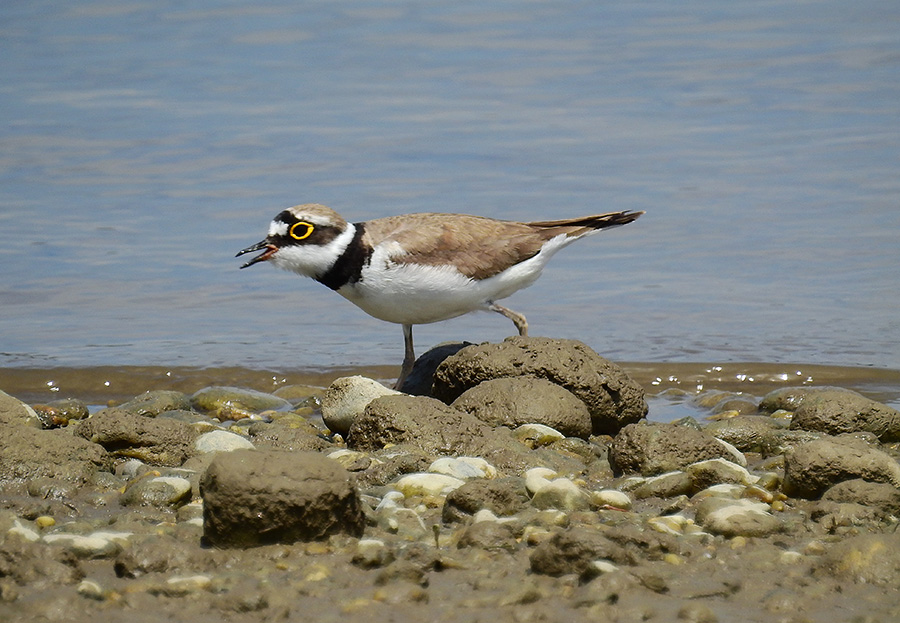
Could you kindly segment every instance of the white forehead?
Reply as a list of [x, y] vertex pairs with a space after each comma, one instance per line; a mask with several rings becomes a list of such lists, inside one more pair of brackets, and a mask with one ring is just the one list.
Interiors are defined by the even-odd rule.
[[279, 236], [286, 236], [288, 232], [288, 224], [285, 223], [278, 220], [273, 220], [270, 224], [268, 232], [268, 236], [272, 237]]

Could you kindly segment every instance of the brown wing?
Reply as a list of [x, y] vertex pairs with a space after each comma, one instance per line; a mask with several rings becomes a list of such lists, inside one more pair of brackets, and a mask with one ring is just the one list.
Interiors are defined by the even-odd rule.
[[400, 248], [391, 258], [396, 263], [414, 262], [429, 265], [454, 264], [461, 273], [473, 279], [483, 279], [494, 275], [537, 254], [545, 242], [561, 234], [576, 238], [600, 229], [628, 224], [644, 213], [628, 211], [569, 219], [524, 223], [457, 214], [424, 213], [390, 217], [365, 222], [365, 241], [374, 246], [383, 242], [396, 242]]
[[414, 262], [429, 265], [454, 264], [461, 273], [473, 279], [484, 279], [537, 254], [545, 241], [572, 228], [543, 227], [517, 222], [496, 220], [477, 216], [423, 213], [377, 219], [365, 223], [365, 240], [373, 245], [386, 242], [395, 242], [403, 249], [391, 257], [397, 263]]

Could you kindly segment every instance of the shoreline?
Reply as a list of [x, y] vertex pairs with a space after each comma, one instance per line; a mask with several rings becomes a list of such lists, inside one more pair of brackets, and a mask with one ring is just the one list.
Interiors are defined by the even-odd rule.
[[[326, 387], [337, 377], [360, 375], [386, 382], [395, 379], [398, 366], [351, 366], [315, 369], [279, 370], [257, 369], [237, 366], [201, 367], [142, 365], [76, 367], [21, 367], [0, 368], [0, 389], [28, 403], [70, 397], [97, 404], [129, 399], [147, 390], [172, 390], [190, 393], [212, 385], [235, 386], [270, 392], [287, 385], [303, 385]], [[745, 393], [759, 397], [774, 389], [797, 386], [838, 386], [851, 389], [880, 402], [893, 405], [900, 404], [900, 369], [813, 364], [748, 362], [705, 363], [616, 362], [652, 397], [681, 392], [694, 395], [711, 390]]]

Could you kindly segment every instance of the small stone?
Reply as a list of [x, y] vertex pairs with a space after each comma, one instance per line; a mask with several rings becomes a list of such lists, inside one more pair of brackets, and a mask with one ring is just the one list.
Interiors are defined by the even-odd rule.
[[764, 536], [781, 531], [783, 527], [783, 523], [769, 512], [769, 505], [745, 499], [736, 500], [715, 498], [707, 498], [697, 505], [696, 520], [705, 529], [712, 533], [730, 537], [739, 536], [751, 536], [755, 537]]
[[29, 525], [23, 524], [20, 519], [17, 518], [13, 520], [13, 526], [7, 530], [7, 534], [21, 538], [29, 542], [38, 542], [41, 538], [40, 534], [33, 528]]
[[431, 473], [417, 473], [415, 474], [408, 474], [400, 478], [394, 485], [397, 490], [401, 492], [407, 497], [419, 495], [444, 496], [465, 484], [465, 481], [448, 475]]
[[596, 506], [603, 507], [610, 507], [623, 510], [630, 510], [632, 506], [632, 502], [630, 498], [626, 493], [613, 489], [604, 489], [604, 490], [592, 492], [591, 496], [591, 500]]
[[325, 425], [333, 432], [338, 433], [346, 437], [354, 421], [365, 409], [368, 404], [376, 398], [388, 395], [396, 395], [401, 393], [388, 388], [374, 380], [361, 376], [352, 376], [335, 379], [322, 395], [322, 415]]
[[546, 425], [529, 423], [519, 426], [513, 432], [514, 437], [531, 449], [548, 445], [556, 441], [565, 439], [564, 435], [558, 431]]
[[650, 518], [646, 521], [649, 527], [658, 532], [671, 535], [680, 536], [684, 533], [686, 526], [692, 523], [686, 516], [677, 515], [668, 515]]
[[147, 417], [155, 417], [166, 411], [186, 411], [191, 409], [191, 399], [181, 392], [166, 390], [155, 390], [146, 392], [122, 404], [117, 408], [139, 415]]
[[688, 603], [681, 607], [677, 614], [677, 619], [691, 623], [717, 623], [718, 619], [712, 610], [704, 604], [698, 603]]
[[142, 478], [133, 485], [128, 487], [120, 497], [120, 502], [126, 506], [152, 506], [163, 508], [177, 506], [190, 500], [192, 489], [190, 481], [184, 478], [167, 476], [160, 476], [152, 478]]
[[651, 498], [649, 497], [670, 498], [688, 494], [693, 491], [693, 483], [691, 477], [686, 473], [682, 471], [675, 471], [648, 478], [639, 486], [632, 491], [633, 495], [638, 499]]
[[106, 598], [105, 592], [97, 581], [91, 579], [85, 578], [79, 584], [76, 589], [78, 594], [86, 598], [101, 601]]
[[543, 509], [555, 508], [561, 510], [583, 510], [588, 508], [588, 495], [567, 478], [557, 478], [539, 489], [532, 498], [532, 503], [536, 508]]
[[464, 480], [479, 478], [492, 479], [497, 477], [497, 469], [481, 458], [477, 457], [441, 457], [433, 462], [428, 469], [429, 472], [443, 474]]
[[191, 398], [191, 405], [196, 409], [214, 416], [222, 420], [237, 420], [247, 417], [252, 418], [265, 411], [270, 410], [289, 411], [293, 406], [287, 401], [274, 395], [253, 390], [226, 386], [214, 386], [199, 390]]
[[545, 486], [550, 483], [550, 479], [557, 477], [557, 473], [552, 469], [541, 467], [536, 467], [528, 470], [525, 474], [525, 485], [526, 489], [532, 496]]
[[360, 539], [357, 544], [356, 551], [352, 559], [353, 564], [363, 568], [370, 569], [383, 567], [391, 563], [395, 558], [393, 553], [384, 541], [377, 539]]
[[88, 536], [62, 533], [46, 534], [42, 539], [45, 543], [59, 545], [63, 547], [77, 557], [86, 559], [99, 558], [109, 558], [115, 556], [121, 549], [120, 545], [115, 540], [101, 536], [93, 535]]
[[457, 548], [474, 547], [490, 551], [496, 551], [501, 550], [512, 551], [517, 548], [517, 543], [511, 527], [505, 523], [493, 521], [482, 521], [471, 524], [460, 537], [457, 543]]
[[241, 449], [253, 449], [254, 445], [250, 440], [235, 433], [222, 430], [216, 430], [205, 433], [199, 436], [195, 442], [194, 447], [197, 452], [203, 454], [214, 452], [226, 452]]
[[336, 461], [346, 469], [351, 472], [359, 472], [367, 469], [372, 465], [374, 461], [367, 453], [355, 451], [343, 448], [327, 454], [328, 458]]
[[212, 584], [211, 576], [200, 574], [188, 576], [177, 576], [168, 579], [160, 589], [161, 593], [171, 597], [178, 597], [209, 590]]
[[721, 458], [717, 458], [695, 463], [686, 467], [685, 472], [690, 476], [695, 490], [700, 490], [716, 484], [731, 483], [746, 485], [754, 484], [757, 479], [750, 474], [744, 467]]

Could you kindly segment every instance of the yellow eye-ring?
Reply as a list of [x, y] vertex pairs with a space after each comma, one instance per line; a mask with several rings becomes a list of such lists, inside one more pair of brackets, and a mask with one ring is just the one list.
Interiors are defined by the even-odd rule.
[[291, 237], [297, 240], [303, 240], [311, 235], [314, 229], [313, 225], [304, 221], [300, 221], [292, 225], [289, 230], [289, 233]]

